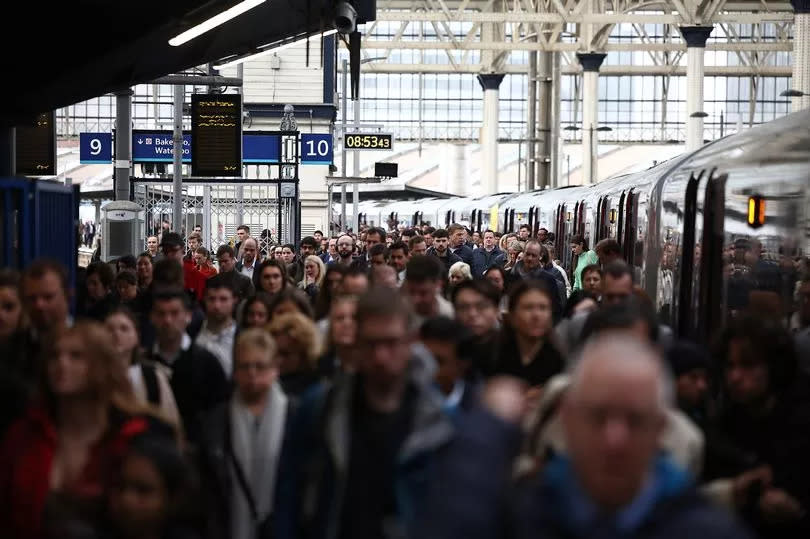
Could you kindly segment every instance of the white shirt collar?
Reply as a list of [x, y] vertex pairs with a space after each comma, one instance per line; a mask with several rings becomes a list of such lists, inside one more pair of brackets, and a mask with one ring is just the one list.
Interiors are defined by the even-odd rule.
[[224, 338], [233, 337], [236, 331], [236, 324], [234, 320], [231, 320], [230, 323], [221, 330], [219, 332], [215, 332], [209, 329], [207, 322], [207, 320], [204, 320], [200, 330], [200, 335], [205, 334], [216, 340], [220, 340]]
[[192, 340], [187, 333], [184, 333], [181, 341], [180, 350], [174, 357], [168, 358], [161, 352], [159, 343], [157, 340], [154, 344], [153, 349], [153, 354], [162, 357], [170, 365], [176, 360], [180, 353], [188, 351], [192, 344]]
[[464, 380], [457, 380], [454, 385], [453, 389], [449, 395], [445, 399], [444, 403], [446, 407], [450, 408], [454, 408], [458, 406], [463, 396], [465, 385]]

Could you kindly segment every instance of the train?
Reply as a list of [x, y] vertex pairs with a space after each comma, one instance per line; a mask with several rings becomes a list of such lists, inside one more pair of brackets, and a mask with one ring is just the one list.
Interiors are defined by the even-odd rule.
[[479, 232], [489, 229], [515, 233], [525, 223], [534, 235], [542, 227], [554, 233], [556, 255], [567, 269], [575, 265], [568, 242], [573, 235], [582, 234], [591, 248], [602, 239], [613, 238], [620, 244], [624, 260], [635, 269], [638, 284], [652, 300], [659, 315], [681, 337], [707, 342], [713, 331], [721, 327], [731, 312], [756, 305], [788, 318], [795, 309], [793, 286], [806, 274], [810, 249], [810, 109], [722, 138], [641, 172], [617, 176], [595, 184], [479, 197], [429, 198], [405, 201], [367, 201], [358, 203], [359, 222], [368, 226], [397, 227], [427, 224], [440, 227], [457, 222]]

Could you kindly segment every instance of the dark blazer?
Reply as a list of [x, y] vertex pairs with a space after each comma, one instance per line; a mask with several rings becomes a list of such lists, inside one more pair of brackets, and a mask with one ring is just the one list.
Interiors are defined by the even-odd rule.
[[448, 248], [446, 257], [440, 257], [432, 246], [426, 252], [426, 256], [433, 256], [439, 259], [443, 263], [445, 267], [444, 276], [445, 281], [448, 278], [449, 270], [451, 266], [457, 262], [464, 261], [457, 255], [452, 253]]
[[254, 269], [253, 280], [248, 277], [241, 274], [241, 262], [236, 264], [236, 269], [231, 272], [222, 272], [218, 275], [224, 275], [226, 279], [228, 279], [232, 288], [236, 293], [239, 300], [245, 299], [253, 295], [258, 287], [256, 285], [259, 279], [258, 272]]
[[495, 265], [498, 259], [503, 253], [496, 245], [492, 251], [487, 251], [482, 247], [473, 251], [471, 270], [474, 278], [480, 278], [486, 270]]
[[466, 263], [472, 267], [473, 263], [473, 249], [464, 243], [462, 246], [455, 250], [454, 254], [459, 257], [462, 261]]

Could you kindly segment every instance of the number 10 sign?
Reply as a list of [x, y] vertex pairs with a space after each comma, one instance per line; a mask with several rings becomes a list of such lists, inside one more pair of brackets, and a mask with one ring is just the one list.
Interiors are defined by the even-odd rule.
[[311, 134], [305, 133], [301, 135], [301, 165], [328, 165], [333, 163], [333, 140], [331, 134]]

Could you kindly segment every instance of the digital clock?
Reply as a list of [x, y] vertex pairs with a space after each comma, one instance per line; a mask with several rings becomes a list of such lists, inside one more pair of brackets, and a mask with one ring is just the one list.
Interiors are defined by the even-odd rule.
[[378, 133], [374, 134], [348, 133], [345, 136], [345, 148], [348, 150], [389, 150], [393, 149], [393, 134], [382, 134]]

